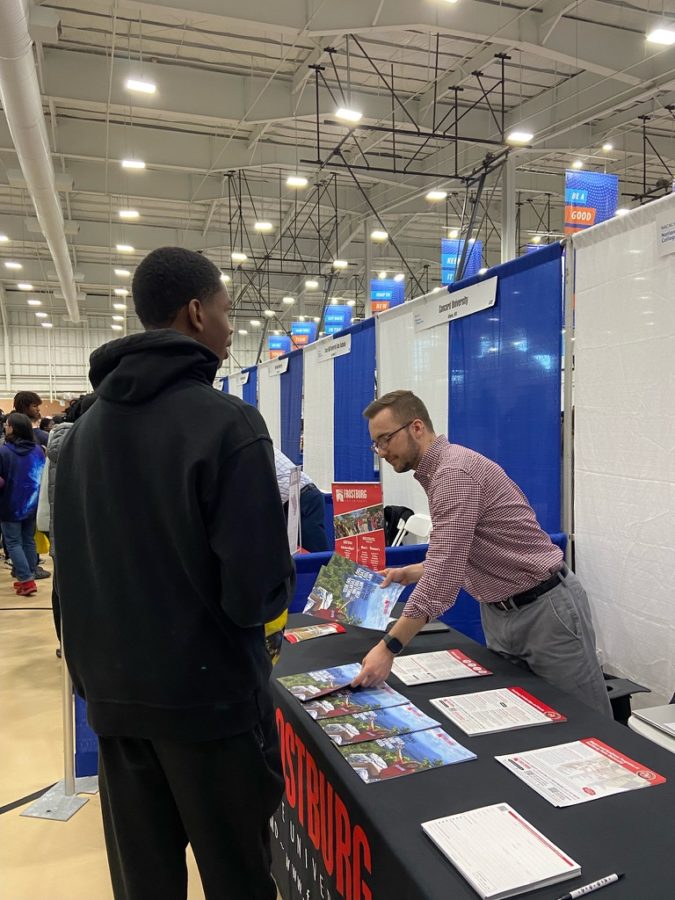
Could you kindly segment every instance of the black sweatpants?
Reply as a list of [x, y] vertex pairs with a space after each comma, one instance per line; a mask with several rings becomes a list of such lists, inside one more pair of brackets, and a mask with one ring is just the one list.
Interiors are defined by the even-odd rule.
[[99, 779], [106, 846], [115, 900], [185, 900], [187, 893], [186, 845], [191, 844], [200, 873], [206, 900], [276, 900], [276, 888], [270, 873], [271, 858], [268, 820], [278, 807], [284, 789], [276, 729], [272, 715], [252, 731], [215, 741], [187, 742], [104, 737], [99, 739]]

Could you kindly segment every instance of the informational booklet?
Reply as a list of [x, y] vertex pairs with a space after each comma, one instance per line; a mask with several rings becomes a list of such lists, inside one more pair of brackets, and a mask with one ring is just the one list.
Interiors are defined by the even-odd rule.
[[321, 568], [306, 604], [303, 612], [321, 619], [385, 631], [390, 619], [390, 612], [404, 589], [402, 585], [393, 583], [385, 589], [380, 588], [385, 577], [334, 552], [328, 565]]
[[496, 757], [498, 761], [553, 805], [557, 807], [567, 807], [623, 792], [665, 783], [665, 778], [595, 738], [588, 738], [583, 740], [536, 750]]
[[377, 710], [371, 710], [341, 717], [320, 720], [319, 725], [334, 743], [341, 746], [360, 743], [428, 729], [440, 724], [411, 704]]
[[483, 900], [500, 900], [557, 883], [580, 875], [581, 867], [506, 803], [499, 803], [422, 823], [423, 830], [458, 870]]
[[379, 709], [406, 704], [409, 702], [407, 698], [393, 689], [388, 684], [383, 684], [378, 688], [349, 690], [341, 690], [326, 697], [305, 703], [304, 709], [313, 719], [326, 719], [371, 710]]
[[340, 623], [326, 623], [319, 625], [305, 626], [293, 629], [287, 629], [284, 633], [284, 637], [289, 643], [294, 644], [315, 638], [331, 635], [345, 633], [346, 629]]
[[521, 688], [512, 687], [469, 694], [437, 698], [429, 701], [469, 736], [479, 735], [567, 721], [564, 716]]
[[283, 676], [278, 679], [279, 683], [298, 699], [303, 702], [332, 693], [349, 685], [361, 670], [361, 664], [353, 663], [341, 666], [293, 675]]
[[449, 649], [394, 658], [392, 671], [405, 685], [412, 685], [471, 677], [491, 675], [491, 671], [485, 668], [458, 649]]
[[337, 748], [346, 760], [364, 782], [374, 783], [412, 774], [443, 766], [475, 759], [476, 755], [458, 743], [439, 727], [426, 730], [365, 743], [352, 747]]

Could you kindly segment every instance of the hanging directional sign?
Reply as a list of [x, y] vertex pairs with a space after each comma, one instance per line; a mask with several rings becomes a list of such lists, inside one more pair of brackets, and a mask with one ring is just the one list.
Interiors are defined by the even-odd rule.
[[564, 230], [565, 234], [573, 234], [611, 218], [615, 215], [618, 205], [618, 175], [576, 170], [568, 170], [565, 174], [565, 213]]
[[317, 338], [317, 323], [313, 322], [293, 322], [291, 325], [291, 334], [293, 346], [297, 348], [315, 342]]
[[290, 337], [286, 335], [273, 335], [268, 337], [268, 341], [269, 359], [275, 359], [287, 353], [291, 352], [292, 347]]
[[[465, 241], [461, 239], [443, 239], [441, 243], [441, 278], [442, 284], [451, 284], [455, 281], [460, 260]], [[468, 247], [463, 276], [464, 279], [477, 274], [482, 266], [482, 241], [476, 240]]]
[[331, 305], [325, 310], [324, 317], [324, 329], [326, 334], [334, 334], [350, 326], [352, 321], [352, 307], [345, 305]]
[[396, 281], [393, 279], [371, 279], [370, 288], [371, 309], [373, 313], [381, 312], [403, 303], [405, 299], [405, 285], [404, 281]]

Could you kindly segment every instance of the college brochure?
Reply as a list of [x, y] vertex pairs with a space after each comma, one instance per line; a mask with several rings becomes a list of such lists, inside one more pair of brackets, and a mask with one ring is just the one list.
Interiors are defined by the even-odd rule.
[[384, 684], [376, 688], [337, 691], [329, 696], [306, 703], [304, 709], [313, 719], [324, 719], [348, 715], [355, 713], [401, 705], [409, 703], [408, 698], [394, 690], [388, 684]]
[[289, 643], [294, 644], [311, 639], [329, 635], [346, 633], [346, 629], [338, 623], [324, 623], [326, 624], [299, 627], [294, 629], [287, 629], [284, 633], [284, 637]]
[[557, 883], [580, 875], [582, 868], [506, 803], [500, 803], [422, 823], [423, 830], [458, 870], [483, 900], [500, 900]]
[[384, 577], [353, 561], [334, 553], [328, 565], [320, 570], [303, 612], [321, 619], [385, 631], [390, 619], [390, 612], [404, 589], [402, 585], [393, 583], [385, 589], [380, 588]]
[[494, 757], [555, 807], [565, 807], [582, 803], [623, 792], [665, 783], [666, 779], [637, 762], [627, 757], [595, 738], [588, 738], [583, 740], [522, 753]]
[[340, 746], [376, 740], [419, 731], [438, 726], [438, 722], [425, 714], [413, 705], [409, 704], [384, 709], [367, 711], [336, 718], [319, 720], [319, 725], [335, 744]]
[[298, 699], [303, 702], [332, 693], [349, 685], [361, 670], [361, 664], [353, 663], [341, 666], [293, 675], [283, 676], [278, 679], [279, 683]]
[[521, 688], [513, 687], [469, 694], [437, 698], [429, 701], [463, 731], [468, 735], [481, 735], [539, 725], [567, 721], [564, 716], [546, 705]]
[[392, 671], [405, 685], [412, 685], [480, 676], [491, 675], [491, 671], [485, 668], [458, 649], [449, 649], [394, 658]]
[[346, 760], [364, 782], [375, 783], [443, 766], [475, 759], [476, 755], [456, 742], [439, 727], [418, 732], [368, 742], [352, 747], [337, 748]]

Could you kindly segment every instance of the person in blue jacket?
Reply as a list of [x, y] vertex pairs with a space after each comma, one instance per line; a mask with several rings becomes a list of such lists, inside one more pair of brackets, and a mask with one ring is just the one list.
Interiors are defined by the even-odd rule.
[[41, 447], [36, 443], [31, 421], [26, 415], [14, 412], [9, 415], [6, 424], [6, 442], [0, 449], [0, 525], [17, 580], [13, 585], [18, 596], [31, 596], [37, 589], [34, 577], [37, 555], [35, 543], [35, 524], [42, 470], [45, 464], [45, 456]]

